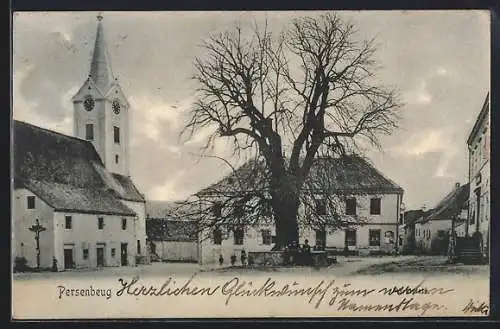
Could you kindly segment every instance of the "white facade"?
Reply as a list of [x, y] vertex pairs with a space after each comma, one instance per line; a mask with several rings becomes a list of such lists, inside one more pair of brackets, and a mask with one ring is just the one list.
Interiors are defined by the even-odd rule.
[[[417, 251], [425, 253], [442, 253], [447, 252], [448, 244], [447, 246], [448, 237], [451, 233], [452, 227], [452, 218], [436, 219], [427, 221], [423, 223], [418, 221], [415, 225], [415, 238]], [[460, 224], [455, 227], [455, 234], [459, 237], [465, 236], [465, 225], [463, 221], [467, 215], [467, 211], [462, 209], [462, 212], [459, 216], [458, 221]]]
[[469, 179], [470, 185], [468, 226], [466, 229], [468, 236], [473, 236], [476, 232], [480, 233], [482, 242], [482, 251], [485, 256], [488, 256], [490, 236], [489, 238], [490, 216], [490, 119], [490, 111], [489, 96], [487, 96], [481, 112], [473, 128], [468, 140], [469, 158]]
[[[28, 266], [36, 267], [36, 249], [35, 234], [28, 229], [37, 221], [47, 230], [40, 233], [40, 268], [51, 268], [55, 257], [57, 262], [58, 270], [86, 267], [107, 266], [135, 265], [137, 253], [135, 248], [136, 238], [136, 219], [131, 216], [125, 216], [63, 212], [57, 212], [45, 202], [26, 189], [16, 189], [14, 193], [13, 218], [13, 256], [26, 258]], [[27, 204], [28, 197], [34, 197], [34, 209], [28, 209]], [[99, 218], [102, 218], [102, 228], [99, 227]]]
[[[35, 234], [28, 229], [35, 224], [38, 218], [39, 224], [47, 229], [40, 233], [40, 262], [42, 267], [51, 267], [54, 254], [54, 210], [42, 200], [26, 189], [15, 189], [13, 194], [12, 203], [12, 214], [13, 218], [12, 233], [12, 247], [13, 259], [16, 257], [23, 257], [27, 260], [28, 266], [36, 267], [36, 247]], [[34, 208], [29, 210], [27, 201], [28, 197], [34, 198]]]
[[122, 200], [122, 202], [137, 214], [136, 219], [135, 217], [134, 223], [135, 241], [133, 245], [135, 246], [138, 255], [142, 255], [148, 257], [149, 255], [147, 248], [146, 225], [146, 217], [145, 202], [137, 202]]
[[158, 261], [167, 261], [190, 262], [197, 262], [199, 258], [198, 254], [199, 248], [197, 242], [183, 241], [151, 241], [152, 247], [151, 253], [158, 257]]
[[[356, 198], [356, 210], [357, 218], [363, 223], [359, 225], [354, 225], [348, 229], [355, 232], [349, 234], [349, 250], [360, 254], [381, 253], [394, 253], [397, 248], [398, 233], [397, 231], [401, 200], [401, 194], [374, 194], [372, 195], [351, 195]], [[241, 249], [247, 252], [256, 251], [269, 251], [273, 246], [272, 238], [275, 234], [275, 227], [270, 225], [255, 227], [245, 227], [243, 244], [235, 244], [234, 231], [223, 232], [221, 244], [214, 244], [213, 232], [205, 231], [200, 237], [201, 254], [200, 263], [217, 263], [221, 254], [225, 263], [229, 262], [230, 256], [235, 254], [239, 263]], [[346, 230], [340, 229], [333, 231], [325, 229], [326, 249], [344, 250], [346, 243]], [[317, 235], [316, 231], [306, 226], [300, 226], [299, 231], [299, 244], [303, 244], [307, 238], [310, 246], [314, 246], [320, 241], [316, 240]], [[370, 214], [370, 202], [372, 198], [380, 199], [380, 214]], [[264, 241], [264, 236], [269, 232], [272, 240]], [[345, 214], [345, 207], [340, 206], [338, 212]], [[301, 208], [298, 216], [303, 216], [304, 212]], [[321, 232], [318, 232], [317, 236], [321, 238]], [[353, 215], [350, 220], [355, 220]]]

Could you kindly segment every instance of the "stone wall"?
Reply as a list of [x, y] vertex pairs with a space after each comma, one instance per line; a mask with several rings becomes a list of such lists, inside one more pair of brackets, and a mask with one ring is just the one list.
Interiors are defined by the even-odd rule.
[[[284, 252], [280, 251], [265, 251], [261, 252], [248, 252], [249, 264], [253, 262], [253, 265], [260, 266], [280, 266], [284, 265]], [[252, 261], [249, 260], [252, 259]]]

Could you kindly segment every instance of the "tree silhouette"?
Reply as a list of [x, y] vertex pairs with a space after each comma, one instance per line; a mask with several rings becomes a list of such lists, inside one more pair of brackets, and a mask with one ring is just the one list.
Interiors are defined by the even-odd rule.
[[[337, 14], [330, 13], [315, 17], [305, 17], [294, 19], [288, 29], [277, 34], [270, 31], [267, 22], [261, 26], [256, 23], [246, 30], [238, 23], [233, 30], [210, 36], [203, 44], [206, 53], [195, 60], [196, 73], [194, 77], [198, 84], [197, 99], [183, 133], [188, 139], [205, 129], [213, 129], [204, 146], [205, 153], [212, 151], [216, 139], [227, 138], [232, 142], [234, 157], [241, 157], [248, 151], [255, 154], [255, 158], [245, 164], [225, 185], [225, 189], [207, 190], [198, 193], [196, 201], [186, 203], [200, 214], [207, 214], [207, 209], [212, 209], [215, 202], [222, 202], [222, 212], [217, 220], [207, 218], [206, 225], [229, 224], [244, 225], [270, 220], [276, 227], [276, 249], [298, 239], [299, 208], [314, 209], [317, 191], [327, 192], [329, 181], [322, 172], [321, 158], [343, 158], [359, 151], [362, 144], [380, 147], [379, 136], [391, 133], [397, 126], [400, 105], [395, 91], [378, 84], [375, 73], [379, 67], [375, 59], [376, 45], [374, 39], [358, 41], [355, 26], [342, 20]], [[329, 217], [333, 227], [341, 225], [340, 216], [313, 216], [314, 218]], [[329, 208], [333, 210], [340, 197], [332, 195]], [[322, 193], [323, 197], [331, 198], [328, 193]], [[311, 174], [313, 163], [316, 169]]]

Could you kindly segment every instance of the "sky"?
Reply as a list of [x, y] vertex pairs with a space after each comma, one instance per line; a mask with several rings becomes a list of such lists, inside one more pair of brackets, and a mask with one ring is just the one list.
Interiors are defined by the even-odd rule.
[[[340, 11], [339, 15], [357, 26], [360, 38], [376, 37], [379, 47], [376, 57], [382, 67], [377, 76], [380, 82], [398, 89], [404, 104], [401, 114], [400, 128], [391, 135], [382, 137], [383, 150], [370, 150], [367, 155], [378, 169], [404, 189], [404, 200], [407, 209], [417, 209], [423, 206], [432, 207], [451, 190], [456, 182], [466, 183], [468, 170], [467, 138], [489, 90], [490, 82], [490, 24], [488, 11], [450, 11]], [[187, 114], [194, 100], [196, 84], [191, 78], [194, 73], [193, 59], [204, 54], [200, 44], [211, 33], [230, 29], [236, 21], [246, 22], [267, 20], [271, 29], [276, 32], [286, 27], [294, 17], [320, 14], [320, 12], [102, 12], [105, 34], [113, 70], [130, 102], [130, 167], [132, 179], [149, 200], [180, 200], [215, 182], [232, 169], [218, 159], [198, 156], [206, 134], [202, 132], [189, 141], [178, 138]], [[13, 23], [13, 118], [72, 136], [73, 109], [71, 98], [83, 84], [88, 74], [96, 29], [96, 12], [15, 13]], [[219, 142], [214, 151], [219, 156], [228, 156], [228, 146]]]

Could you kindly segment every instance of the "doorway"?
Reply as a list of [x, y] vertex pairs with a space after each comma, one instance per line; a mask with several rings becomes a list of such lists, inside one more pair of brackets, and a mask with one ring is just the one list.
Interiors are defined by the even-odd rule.
[[69, 269], [73, 268], [73, 250], [71, 249], [64, 249], [64, 269]]
[[356, 247], [357, 242], [356, 241], [356, 230], [351, 229], [347, 229], [345, 232], [345, 245], [346, 249], [350, 249], [351, 248]]
[[97, 260], [97, 266], [101, 266], [101, 267], [105, 265], [104, 248], [103, 246], [98, 246], [96, 250]]
[[123, 266], [127, 266], [128, 264], [128, 250], [127, 252], [128, 244], [126, 243], [121, 243], [121, 265]]

